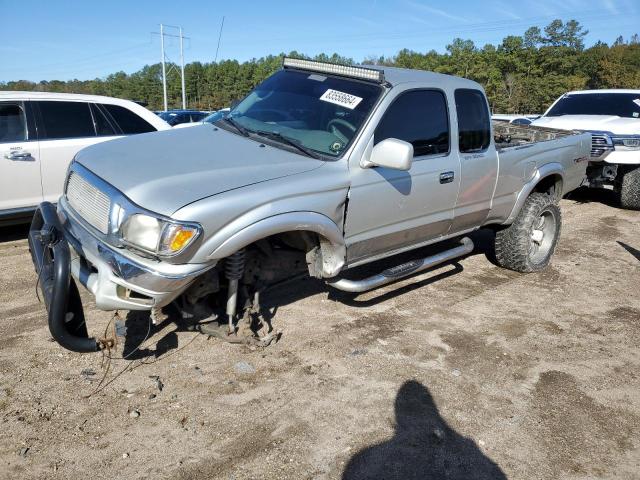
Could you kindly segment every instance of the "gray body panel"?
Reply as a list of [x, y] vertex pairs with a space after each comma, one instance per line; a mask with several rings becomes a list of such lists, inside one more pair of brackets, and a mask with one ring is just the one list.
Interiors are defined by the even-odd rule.
[[[471, 88], [482, 90], [479, 84], [465, 79], [427, 72], [418, 72], [384, 68], [386, 77], [395, 79], [396, 85], [385, 97], [371, 118], [350, 158], [351, 190], [345, 230], [349, 265], [358, 264], [370, 258], [378, 258], [388, 252], [410, 249], [412, 245], [429, 243], [481, 225], [488, 214], [497, 176], [497, 158], [493, 144], [475, 158], [459, 154], [457, 123], [454, 94], [457, 88]], [[445, 94], [449, 108], [450, 150], [447, 155], [432, 155], [414, 158], [411, 169], [406, 172], [382, 168], [361, 169], [361, 160], [369, 158], [374, 133], [387, 108], [402, 93], [416, 89], [437, 90]], [[454, 182], [440, 185], [439, 176], [445, 172], [454, 172]], [[368, 202], [369, 198], [375, 198], [375, 205]]]
[[147, 134], [124, 138], [86, 148], [76, 156], [76, 160], [120, 191], [135, 203], [158, 213], [169, 216], [182, 207], [194, 201], [241, 187], [318, 168], [324, 162], [259, 143], [207, 124], [186, 129], [171, 129], [151, 135]]

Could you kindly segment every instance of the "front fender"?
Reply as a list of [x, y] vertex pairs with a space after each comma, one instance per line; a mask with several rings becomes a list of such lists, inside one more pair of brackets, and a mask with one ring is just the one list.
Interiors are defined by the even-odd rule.
[[526, 200], [536, 187], [543, 179], [552, 175], [559, 175], [564, 183], [564, 169], [561, 163], [553, 162], [544, 165], [537, 169], [532, 177], [528, 182], [524, 184], [518, 195], [514, 206], [508, 218], [503, 224], [508, 225], [514, 221], [524, 204]]
[[227, 225], [203, 246], [212, 252], [208, 255], [208, 260], [220, 260], [257, 241], [276, 234], [294, 231], [308, 231], [316, 233], [320, 236], [323, 262], [323, 276], [330, 277], [337, 275], [344, 265], [346, 256], [346, 248], [342, 231], [330, 218], [319, 213], [303, 211], [296, 211], [270, 216], [244, 227], [245, 221], [242, 217]]

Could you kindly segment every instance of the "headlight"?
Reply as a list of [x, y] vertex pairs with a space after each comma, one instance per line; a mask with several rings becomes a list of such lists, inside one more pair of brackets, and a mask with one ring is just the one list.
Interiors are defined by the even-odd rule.
[[640, 135], [631, 135], [623, 137], [613, 137], [613, 142], [616, 150], [640, 150]]
[[168, 221], [144, 214], [135, 214], [126, 219], [120, 230], [123, 240], [127, 243], [150, 253], [165, 256], [172, 256], [181, 252], [199, 236], [201, 228], [194, 224], [186, 224]]

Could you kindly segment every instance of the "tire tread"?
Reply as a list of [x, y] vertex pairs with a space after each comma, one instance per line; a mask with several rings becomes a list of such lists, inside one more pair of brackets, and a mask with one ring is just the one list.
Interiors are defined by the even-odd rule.
[[[510, 226], [497, 232], [495, 240], [495, 256], [499, 266], [522, 273], [527, 273], [542, 270], [547, 266], [554, 251], [560, 234], [561, 212], [553, 197], [547, 194], [535, 192], [531, 194], [527, 199], [515, 220]], [[539, 264], [534, 264], [530, 261], [528, 247], [529, 247], [531, 226], [543, 210], [549, 207], [555, 208], [558, 221], [558, 227], [556, 231], [556, 238], [546, 259]]]
[[620, 203], [623, 208], [628, 209], [640, 210], [640, 167], [636, 167], [631, 169], [627, 169], [621, 173], [620, 186]]

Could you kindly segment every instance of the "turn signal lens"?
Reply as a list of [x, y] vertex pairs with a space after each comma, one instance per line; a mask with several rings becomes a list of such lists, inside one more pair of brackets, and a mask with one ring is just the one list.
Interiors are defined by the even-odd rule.
[[190, 239], [194, 236], [195, 232], [186, 230], [182, 230], [177, 232], [174, 237], [170, 245], [170, 249], [175, 252], [180, 250], [188, 243]]
[[178, 253], [188, 246], [195, 238], [199, 232], [197, 227], [188, 225], [174, 224], [167, 224], [165, 227], [160, 244], [159, 253], [171, 255]]

